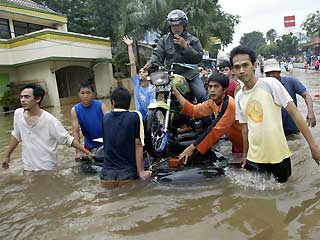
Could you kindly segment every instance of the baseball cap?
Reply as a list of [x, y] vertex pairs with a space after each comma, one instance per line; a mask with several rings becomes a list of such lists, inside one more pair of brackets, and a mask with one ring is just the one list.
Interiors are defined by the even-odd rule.
[[264, 72], [269, 72], [276, 71], [281, 72], [281, 69], [277, 60], [275, 59], [269, 59], [265, 61], [264, 64]]

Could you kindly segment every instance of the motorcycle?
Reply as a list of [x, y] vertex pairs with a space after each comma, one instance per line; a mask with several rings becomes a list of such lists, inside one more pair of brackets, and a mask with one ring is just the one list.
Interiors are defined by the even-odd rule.
[[[212, 148], [206, 156], [202, 156], [199, 154], [195, 157], [196, 161], [192, 161], [185, 165], [179, 160], [174, 158], [164, 159], [159, 159], [156, 161], [150, 162], [145, 158], [145, 170], [149, 170], [152, 171], [152, 176], [151, 181], [154, 183], [163, 183], [188, 185], [200, 183], [214, 179], [225, 174], [225, 168], [230, 165], [228, 160], [221, 154], [213, 149]], [[95, 155], [92, 161], [87, 156], [83, 156], [79, 168], [80, 172], [88, 176], [99, 175], [102, 169], [104, 160], [103, 153], [103, 145], [95, 151]]]
[[[155, 158], [163, 158], [181, 152], [195, 140], [199, 135], [203, 131], [201, 127], [202, 122], [199, 120], [192, 119], [180, 113], [181, 107], [178, 101], [172, 93], [173, 85], [177, 88], [185, 98], [191, 102], [194, 98], [187, 81], [183, 76], [174, 73], [175, 66], [186, 68], [191, 68], [189, 65], [176, 63], [171, 65], [170, 71], [162, 68], [150, 74], [150, 79], [156, 94], [155, 100], [148, 106], [148, 110], [145, 122], [145, 148], [150, 155]], [[186, 132], [182, 130], [188, 130]]]

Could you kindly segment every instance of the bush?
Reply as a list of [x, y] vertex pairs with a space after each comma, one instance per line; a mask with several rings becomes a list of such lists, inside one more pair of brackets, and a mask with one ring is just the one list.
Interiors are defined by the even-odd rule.
[[8, 90], [2, 95], [4, 96], [0, 97], [0, 105], [4, 107], [10, 107], [8, 106], [13, 105], [15, 100], [13, 96], [12, 95], [10, 90]]

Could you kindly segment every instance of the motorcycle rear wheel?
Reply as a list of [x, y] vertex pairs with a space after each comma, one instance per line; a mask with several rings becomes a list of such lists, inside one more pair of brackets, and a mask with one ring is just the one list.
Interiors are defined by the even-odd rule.
[[156, 158], [167, 157], [168, 153], [168, 145], [169, 131], [164, 132], [166, 110], [161, 108], [157, 108], [155, 109], [148, 110], [148, 111], [145, 124], [145, 146], [147, 151], [152, 157]]

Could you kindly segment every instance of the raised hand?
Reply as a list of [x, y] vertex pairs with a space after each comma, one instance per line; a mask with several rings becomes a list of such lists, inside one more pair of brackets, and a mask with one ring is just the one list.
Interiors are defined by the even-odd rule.
[[127, 36], [124, 36], [122, 40], [125, 44], [129, 46], [132, 45], [133, 45], [133, 40], [131, 39], [126, 35]]
[[143, 68], [145, 72], [146, 71], [149, 70], [151, 66], [151, 64], [147, 62], [144, 66]]

